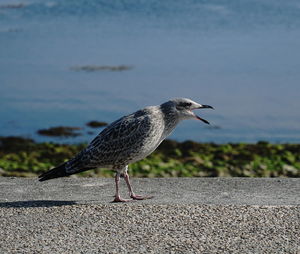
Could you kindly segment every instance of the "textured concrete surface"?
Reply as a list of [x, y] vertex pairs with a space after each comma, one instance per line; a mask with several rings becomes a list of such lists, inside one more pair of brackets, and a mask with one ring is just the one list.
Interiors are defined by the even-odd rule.
[[[113, 179], [93, 178], [64, 178], [41, 183], [33, 179], [11, 178], [0, 178], [0, 253], [300, 253], [300, 179], [228, 178], [180, 178], [158, 179], [133, 179], [133, 184], [138, 194], [154, 195], [153, 199], [122, 204], [110, 203], [114, 190]], [[123, 184], [122, 193], [127, 196], [125, 184]]]

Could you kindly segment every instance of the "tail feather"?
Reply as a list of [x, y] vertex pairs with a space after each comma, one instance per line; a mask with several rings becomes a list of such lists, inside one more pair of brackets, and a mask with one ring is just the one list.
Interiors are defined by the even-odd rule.
[[44, 173], [39, 176], [39, 181], [43, 181], [56, 178], [67, 176], [70, 174], [66, 173], [65, 164], [67, 163], [63, 163], [63, 164]]

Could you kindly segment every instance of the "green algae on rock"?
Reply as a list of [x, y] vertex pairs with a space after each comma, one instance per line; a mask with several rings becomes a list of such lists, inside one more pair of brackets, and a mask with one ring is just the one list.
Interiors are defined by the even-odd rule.
[[[140, 177], [216, 177], [220, 176], [225, 177], [229, 176], [238, 177], [300, 177], [300, 144], [272, 144], [265, 142], [259, 142], [256, 144], [246, 144], [242, 143], [230, 144], [199, 143], [192, 141], [179, 142], [172, 140], [165, 140], [154, 153], [144, 159], [130, 165], [131, 176]], [[34, 176], [46, 171], [56, 166], [69, 159], [86, 147], [86, 144], [75, 144], [71, 145], [50, 143], [36, 143], [32, 140], [18, 137], [0, 137], [0, 176]], [[105, 169], [96, 169], [81, 173], [77, 176], [101, 177], [112, 176], [115, 172]]]

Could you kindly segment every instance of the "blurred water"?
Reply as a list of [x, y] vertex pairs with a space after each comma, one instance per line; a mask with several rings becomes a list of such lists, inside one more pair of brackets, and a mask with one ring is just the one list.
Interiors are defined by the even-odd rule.
[[[121, 116], [148, 105], [156, 105], [174, 97], [189, 97], [200, 103], [212, 105], [217, 109], [197, 112], [203, 117], [219, 128], [209, 128], [198, 121], [187, 121], [178, 126], [171, 138], [182, 140], [190, 139], [206, 142], [254, 142], [261, 140], [276, 142], [300, 142], [300, 84], [300, 4], [298, 0], [253, 0], [249, 1], [235, 0], [179, 0], [119, 0], [115, 1], [83, 0], [24, 0], [16, 1], [0, 0], [0, 135], [22, 135], [40, 140], [54, 140], [35, 135], [36, 130], [53, 126], [64, 125], [84, 127], [84, 123], [91, 120], [97, 120], [110, 122]], [[133, 66], [131, 70], [119, 72], [104, 71], [92, 72], [78, 72], [71, 70], [71, 66], [96, 65], [107, 65], [116, 66], [122, 64]], [[89, 141], [93, 137], [86, 134], [69, 142]], [[86, 128], [82, 131], [86, 133], [90, 130]]]

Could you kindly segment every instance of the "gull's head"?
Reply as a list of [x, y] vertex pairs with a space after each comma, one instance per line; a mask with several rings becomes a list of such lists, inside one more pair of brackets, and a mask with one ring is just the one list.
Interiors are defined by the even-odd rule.
[[197, 119], [209, 124], [209, 122], [195, 114], [194, 111], [194, 110], [198, 109], [209, 108], [213, 109], [213, 107], [212, 106], [200, 104], [195, 102], [190, 99], [184, 98], [177, 98], [169, 101], [167, 104], [172, 107], [173, 112], [176, 112], [180, 120], [189, 119]]

